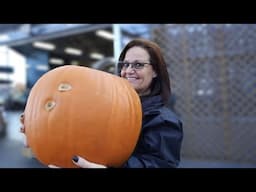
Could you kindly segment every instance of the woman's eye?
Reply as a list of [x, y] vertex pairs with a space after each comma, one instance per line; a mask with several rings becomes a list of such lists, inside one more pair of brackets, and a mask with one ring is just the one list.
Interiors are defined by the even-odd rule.
[[129, 66], [129, 63], [125, 63], [122, 65], [126, 68], [130, 67]]
[[138, 69], [139, 68], [143, 67], [143, 64], [141, 63], [135, 63], [135, 65]]

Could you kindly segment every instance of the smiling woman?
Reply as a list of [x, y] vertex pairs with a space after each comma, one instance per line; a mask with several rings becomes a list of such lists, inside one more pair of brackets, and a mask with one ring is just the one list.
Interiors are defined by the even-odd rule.
[[120, 76], [128, 80], [139, 95], [141, 100], [143, 112], [143, 121], [141, 134], [135, 150], [130, 158], [123, 166], [127, 168], [138, 167], [157, 168], [178, 167], [180, 160], [180, 154], [183, 135], [182, 123], [175, 113], [168, 108], [167, 109], [168, 100], [171, 94], [171, 89], [169, 77], [166, 64], [160, 48], [156, 43], [143, 39], [134, 39], [126, 45], [120, 55], [118, 69]]
[[[103, 119], [99, 119], [99, 117], [110, 114], [114, 115], [113, 112], [121, 119], [119, 127], [124, 133], [132, 128], [128, 123], [134, 123], [138, 115], [143, 115], [139, 135], [134, 149], [125, 162], [117, 166], [124, 168], [174, 168], [179, 167], [181, 146], [183, 137], [182, 121], [178, 118], [176, 114], [167, 107], [171, 92], [170, 82], [165, 61], [161, 53], [160, 47], [154, 42], [143, 39], [134, 39], [126, 45], [120, 55], [118, 68], [119, 76], [135, 90], [139, 96], [142, 109], [142, 114], [139, 113], [137, 108], [131, 107], [131, 115], [129, 116], [116, 109], [123, 108], [127, 108], [123, 105], [128, 102], [133, 103], [137, 98], [132, 96], [125, 90], [118, 92], [113, 92], [118, 88], [116, 85], [112, 92], [115, 97], [114, 103], [110, 103], [109, 107], [117, 106], [111, 111], [107, 110], [103, 113], [99, 111], [95, 112], [95, 116], [86, 115], [85, 118], [91, 121], [90, 119], [98, 119], [95, 123], [99, 125], [99, 130], [104, 130], [107, 121]], [[97, 168], [114, 167], [110, 164], [102, 163], [100, 161], [89, 159], [87, 155], [80, 155], [81, 152], [73, 153], [72, 162], [76, 165], [83, 168]], [[108, 92], [110, 87], [101, 85], [100, 84], [107, 84], [112, 86], [114, 80], [108, 79], [99, 83], [101, 89], [96, 89], [101, 93]], [[62, 127], [69, 125], [68, 121], [67, 114], [76, 114], [76, 110], [71, 113], [64, 108], [60, 110], [63, 114], [63, 118]], [[98, 159], [104, 158], [107, 155], [101, 151], [107, 146], [103, 145], [94, 152]], [[89, 81], [83, 81], [77, 76], [76, 82], [82, 84], [95, 81], [95, 76]], [[80, 151], [88, 151], [96, 144], [103, 141], [101, 140], [91, 145], [88, 145]], [[55, 152], [56, 158], [60, 158], [65, 154], [67, 150], [63, 148], [63, 153]], [[120, 136], [114, 133], [115, 137], [111, 136], [111, 131], [106, 134], [112, 137], [108, 137], [116, 139]], [[75, 143], [80, 141], [70, 142], [70, 148], [74, 147]], [[103, 99], [109, 95], [104, 94], [98, 95]], [[126, 139], [127, 135], [120, 137], [119, 141]], [[56, 167], [58, 162], [56, 160], [51, 167]], [[98, 107], [99, 103], [94, 98], [93, 100]], [[58, 105], [50, 104], [49, 109]], [[81, 103], [86, 98], [79, 98]], [[75, 106], [81, 106], [78, 102]], [[111, 145], [112, 149], [117, 146]], [[101, 132], [96, 133], [103, 136]], [[64, 102], [69, 102], [70, 98]], [[90, 109], [96, 109], [91, 106]], [[125, 100], [130, 97], [129, 101]], [[112, 126], [117, 125], [115, 122]], [[88, 89], [83, 90], [88, 92]], [[27, 121], [28, 125], [31, 122]], [[45, 90], [43, 87], [41, 90]], [[71, 125], [70, 130], [71, 134]]]

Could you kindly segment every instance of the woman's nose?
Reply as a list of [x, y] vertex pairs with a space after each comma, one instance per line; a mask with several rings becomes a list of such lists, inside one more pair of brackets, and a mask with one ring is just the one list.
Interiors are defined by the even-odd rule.
[[129, 65], [127, 69], [126, 67], [126, 73], [134, 73], [135, 71], [135, 69], [131, 66], [133, 65]]

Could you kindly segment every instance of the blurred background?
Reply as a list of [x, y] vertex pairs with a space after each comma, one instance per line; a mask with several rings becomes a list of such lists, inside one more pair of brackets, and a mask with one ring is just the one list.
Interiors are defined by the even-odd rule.
[[19, 116], [24, 109], [30, 90], [38, 79], [45, 73], [54, 68], [65, 65], [78, 65], [97, 69], [114, 74], [118, 57], [125, 44], [134, 38], [141, 37], [152, 40], [160, 45], [167, 63], [172, 87], [172, 94], [169, 105], [183, 120], [184, 130], [184, 138], [182, 150], [181, 168], [256, 168], [256, 160], [256, 100], [256, 24], [0, 24], [0, 168], [41, 168], [45, 167], [35, 159], [29, 150], [23, 147], [23, 136], [19, 131], [20, 127]]

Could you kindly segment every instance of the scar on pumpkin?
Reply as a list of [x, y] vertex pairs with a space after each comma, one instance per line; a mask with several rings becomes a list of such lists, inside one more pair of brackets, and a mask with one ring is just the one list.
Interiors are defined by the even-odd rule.
[[72, 86], [70, 84], [66, 83], [60, 83], [58, 87], [58, 90], [61, 92], [68, 91], [72, 89]]
[[50, 111], [55, 107], [56, 103], [55, 101], [50, 100], [46, 102], [45, 106], [45, 110], [49, 112]]

